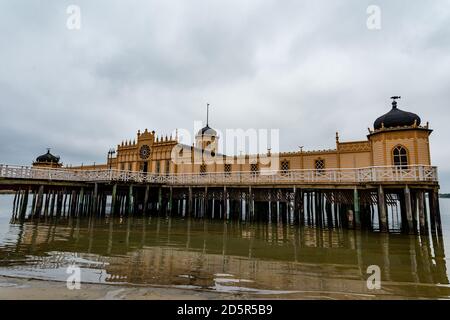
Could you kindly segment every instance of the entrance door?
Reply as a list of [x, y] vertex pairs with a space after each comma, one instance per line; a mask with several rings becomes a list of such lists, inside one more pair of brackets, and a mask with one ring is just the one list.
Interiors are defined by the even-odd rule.
[[148, 162], [144, 162], [143, 165], [143, 169], [141, 170], [145, 173], [147, 173], [148, 169]]

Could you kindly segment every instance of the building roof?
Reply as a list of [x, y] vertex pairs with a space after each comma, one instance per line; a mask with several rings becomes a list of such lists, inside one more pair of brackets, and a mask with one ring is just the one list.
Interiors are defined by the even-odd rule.
[[199, 130], [198, 135], [208, 135], [215, 136], [217, 135], [217, 131], [209, 127], [208, 123], [205, 127]]
[[374, 129], [377, 130], [383, 128], [381, 127], [387, 128], [400, 127], [417, 125], [418, 126], [420, 125], [421, 121], [420, 117], [417, 114], [401, 110], [397, 108], [397, 102], [394, 100], [392, 103], [392, 109], [387, 113], [376, 119], [374, 123]]
[[36, 158], [36, 162], [44, 162], [59, 163], [60, 158], [59, 156], [55, 156], [50, 153], [50, 149], [47, 149], [47, 153], [39, 156]]

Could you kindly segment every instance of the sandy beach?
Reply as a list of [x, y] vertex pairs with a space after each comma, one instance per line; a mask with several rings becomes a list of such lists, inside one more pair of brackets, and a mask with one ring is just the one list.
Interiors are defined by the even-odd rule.
[[135, 300], [200, 300], [223, 299], [236, 299], [249, 298], [251, 296], [231, 294], [226, 294], [207, 291], [200, 291], [188, 289], [184, 289], [144, 286], [146, 287], [122, 285], [98, 284], [92, 284], [82, 283], [80, 290], [68, 290], [65, 282], [42, 280], [0, 276], [0, 300], [14, 300], [18, 299], [25, 300], [33, 300], [37, 299], [48, 300], [118, 300], [126, 299]]

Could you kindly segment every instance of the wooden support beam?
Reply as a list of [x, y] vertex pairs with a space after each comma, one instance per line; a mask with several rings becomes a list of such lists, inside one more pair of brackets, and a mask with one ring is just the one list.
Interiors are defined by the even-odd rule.
[[27, 211], [28, 199], [29, 190], [27, 189], [24, 190], [23, 198], [20, 211], [20, 217], [21, 219], [25, 218], [26, 212]]
[[61, 215], [62, 210], [63, 198], [64, 195], [62, 190], [61, 190], [59, 191], [58, 192], [57, 198], [56, 213], [56, 217], [60, 217]]
[[404, 190], [405, 202], [405, 206], [407, 223], [408, 233], [412, 234], [414, 233], [414, 229], [412, 211], [411, 192], [408, 186], [406, 186]]
[[431, 232], [434, 234], [442, 235], [442, 231], [440, 214], [439, 197], [438, 191], [437, 189], [433, 189], [429, 191], [429, 202], [430, 212], [431, 228]]
[[131, 185], [129, 186], [128, 195], [128, 214], [133, 215], [134, 213], [134, 198], [133, 189], [133, 185]]
[[39, 217], [41, 213], [43, 200], [43, 195], [44, 187], [45, 186], [41, 185], [38, 190], [37, 202], [36, 205], [35, 216], [38, 217]]
[[248, 211], [249, 217], [247, 217], [247, 218], [250, 222], [253, 218], [255, 214], [254, 205], [254, 200], [252, 188], [253, 187], [249, 186], [248, 195], [248, 206], [249, 210]]
[[191, 217], [193, 212], [193, 193], [192, 188], [193, 187], [189, 186], [188, 191], [188, 216]]
[[145, 216], [148, 211], [148, 204], [149, 198], [150, 186], [148, 185], [146, 185], [144, 199], [143, 209], [143, 213]]
[[[114, 216], [115, 212], [116, 214], [117, 198], [117, 184], [114, 184], [112, 188], [112, 192], [111, 205], [110, 212], [111, 216]], [[145, 212], [145, 207], [144, 209], [144, 214]], [[148, 186], [147, 187], [148, 189]]]
[[227, 190], [226, 186], [224, 186], [223, 193], [223, 219], [225, 220], [227, 219], [228, 209], [228, 203]]
[[16, 191], [15, 194], [13, 202], [13, 208], [12, 213], [13, 211], [13, 218], [16, 218], [17, 210], [16, 212], [17, 204], [18, 200], [20, 196], [20, 189]]
[[379, 223], [379, 227], [381, 232], [388, 232], [388, 231], [387, 208], [385, 195], [383, 187], [380, 185], [378, 188], [378, 203]]
[[205, 216], [208, 217], [208, 188], [209, 187], [205, 186], [204, 193], [203, 205], [203, 209], [204, 211], [202, 216], [205, 217]]
[[171, 185], [169, 188], [169, 197], [168, 210], [170, 215], [172, 214], [173, 202], [173, 188]]
[[355, 228], [359, 229], [361, 226], [361, 215], [360, 202], [360, 198], [359, 193], [357, 188], [355, 188], [353, 193], [354, 203], [354, 218]]
[[32, 206], [30, 214], [30, 216], [34, 216], [35, 215], [36, 201], [36, 190], [33, 190]]
[[84, 208], [84, 189], [85, 188], [81, 187], [79, 197], [78, 206], [77, 210], [79, 215], [83, 214]]
[[92, 202], [90, 215], [94, 215], [97, 214], [98, 206], [98, 183], [95, 183], [94, 185], [94, 189], [92, 198]]
[[417, 196], [418, 200], [418, 204], [419, 224], [420, 233], [425, 235], [426, 231], [426, 224], [424, 203], [425, 205], [424, 198], [424, 192], [421, 190], [419, 190]]
[[50, 205], [50, 210], [49, 215], [52, 217], [54, 215], [55, 209], [55, 205], [56, 191], [54, 191], [56, 190], [52, 191], [52, 193]]
[[71, 196], [70, 199], [70, 215], [73, 216], [76, 214], [76, 210], [75, 212], [76, 206], [76, 197], [77, 195], [76, 190], [72, 190]]

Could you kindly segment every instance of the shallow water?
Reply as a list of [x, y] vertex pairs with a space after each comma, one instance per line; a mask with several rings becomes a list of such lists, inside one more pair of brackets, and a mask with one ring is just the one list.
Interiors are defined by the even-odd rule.
[[[53, 218], [39, 221], [11, 222], [12, 196], [0, 194], [0, 275], [50, 280], [67, 281], [67, 266], [75, 265], [81, 268], [81, 282], [161, 286], [235, 293], [248, 293], [281, 297], [326, 298], [450, 298], [449, 272], [447, 268], [450, 244], [450, 219], [446, 213], [450, 211], [450, 200], [441, 199], [441, 207], [444, 238], [412, 236], [399, 234], [384, 234], [362, 231], [312, 228], [278, 224], [229, 222], [193, 219], [148, 217], [144, 218], [103, 219], [99, 218]], [[378, 265], [381, 271], [381, 290], [370, 290], [367, 286], [367, 268], [371, 265]]]

